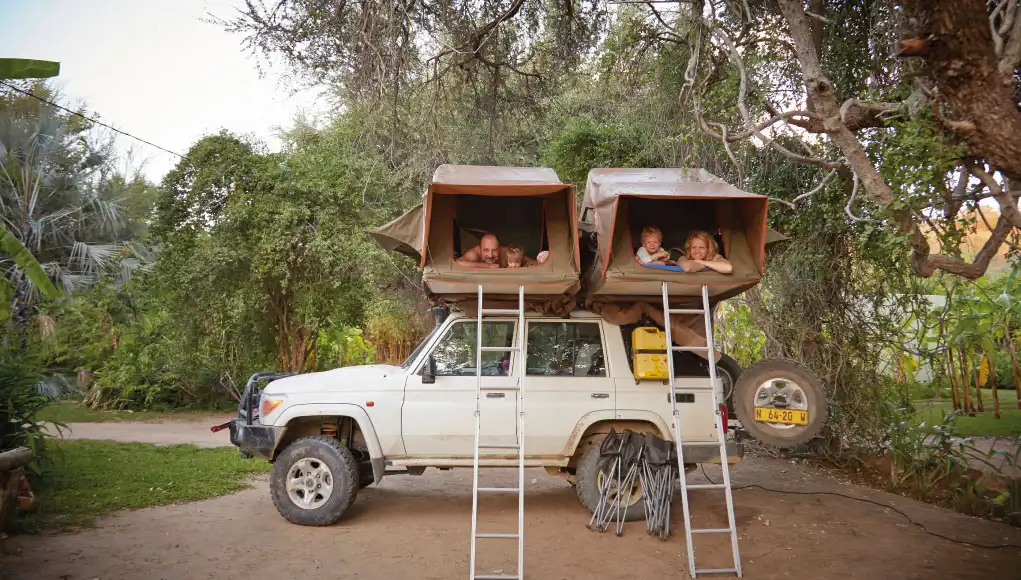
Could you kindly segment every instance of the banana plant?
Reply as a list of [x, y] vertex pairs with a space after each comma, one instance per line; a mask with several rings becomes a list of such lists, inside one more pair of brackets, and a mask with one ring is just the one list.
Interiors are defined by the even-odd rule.
[[49, 78], [59, 76], [60, 62], [27, 59], [5, 58], [0, 58], [0, 79], [26, 79]]
[[[62, 294], [49, 278], [39, 261], [25, 245], [11, 232], [5, 226], [0, 232], [0, 251], [8, 255], [43, 295], [53, 299], [61, 298]], [[59, 76], [60, 62], [26, 59], [0, 58], [0, 79], [22, 79], [47, 78]], [[9, 319], [12, 313], [13, 288], [8, 280], [1, 280], [0, 287], [0, 320]], [[7, 152], [5, 146], [0, 141], [0, 166], [2, 166]]]

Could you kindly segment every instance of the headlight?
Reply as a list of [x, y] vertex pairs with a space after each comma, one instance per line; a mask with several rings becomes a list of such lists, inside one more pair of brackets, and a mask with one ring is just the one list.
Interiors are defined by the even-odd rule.
[[284, 402], [284, 398], [282, 396], [266, 395], [265, 394], [261, 397], [260, 412], [260, 416], [264, 418], [272, 413]]

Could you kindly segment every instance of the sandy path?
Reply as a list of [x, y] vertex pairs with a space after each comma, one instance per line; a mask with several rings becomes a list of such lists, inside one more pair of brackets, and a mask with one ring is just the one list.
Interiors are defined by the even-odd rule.
[[[438, 579], [466, 578], [471, 505], [471, 471], [428, 471], [422, 477], [394, 476], [362, 491], [346, 517], [337, 525], [324, 528], [295, 527], [278, 516], [269, 498], [265, 475], [251, 489], [234, 495], [190, 504], [125, 512], [100, 520], [98, 528], [74, 534], [12, 538], [0, 544], [0, 576], [3, 580], [152, 579], [182, 580], [202, 578], [264, 580], [287, 578]], [[776, 494], [752, 489], [734, 491], [746, 578], [866, 579], [1021, 578], [1021, 549], [990, 550], [963, 546], [926, 534], [890, 510], [838, 497]], [[684, 535], [676, 533], [664, 543], [645, 534], [643, 522], [627, 524], [623, 537], [586, 530], [589, 513], [578, 503], [573, 487], [538, 470], [530, 470], [526, 502], [526, 576], [528, 580], [686, 578]], [[983, 543], [1021, 543], [1021, 530], [961, 515], [901, 497], [840, 482], [818, 469], [770, 458], [750, 458], [733, 469], [735, 486], [751, 483], [797, 490], [828, 490], [869, 498], [897, 506], [931, 529], [956, 538]], [[512, 497], [486, 497], [480, 505], [480, 530], [513, 530], [517, 505]], [[725, 521], [724, 503], [710, 492], [694, 492], [693, 511], [696, 527], [713, 527]], [[513, 542], [481, 539], [484, 543], [479, 570], [512, 572]], [[729, 546], [724, 536], [695, 538], [699, 566], [719, 567], [729, 564]], [[504, 485], [514, 482], [514, 471], [488, 470], [483, 484]], [[679, 532], [681, 508], [679, 499], [674, 503], [673, 524]]]
[[[230, 446], [229, 431], [225, 430], [215, 433], [210, 432], [211, 426], [225, 422], [233, 417], [225, 415], [185, 421], [139, 422], [111, 422], [71, 423], [58, 435], [65, 439], [95, 439], [116, 441], [149, 443], [158, 445], [191, 444], [202, 447]], [[57, 436], [56, 429], [51, 426], [50, 432]]]

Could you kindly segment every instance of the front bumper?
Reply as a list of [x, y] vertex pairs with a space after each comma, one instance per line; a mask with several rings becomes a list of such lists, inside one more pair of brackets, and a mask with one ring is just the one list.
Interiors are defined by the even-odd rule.
[[283, 432], [284, 427], [266, 426], [255, 423], [248, 425], [243, 419], [236, 419], [229, 424], [230, 442], [238, 448], [243, 456], [249, 458], [256, 457], [270, 461], [274, 460], [273, 455], [276, 444]]
[[263, 382], [268, 383], [276, 379], [293, 375], [295, 373], [283, 373], [268, 372], [253, 374], [247, 381], [238, 409], [238, 418], [229, 423], [230, 439], [231, 443], [239, 448], [241, 455], [248, 458], [257, 457], [272, 461], [277, 442], [284, 431], [285, 427], [264, 426], [259, 421], [259, 406], [260, 391], [257, 386]]

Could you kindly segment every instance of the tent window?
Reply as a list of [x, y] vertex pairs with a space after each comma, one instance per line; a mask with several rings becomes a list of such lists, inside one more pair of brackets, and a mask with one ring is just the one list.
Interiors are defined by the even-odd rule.
[[540, 252], [549, 250], [549, 244], [544, 203], [548, 203], [548, 196], [491, 196], [459, 195], [455, 204], [454, 225], [454, 257], [458, 258], [466, 252], [476, 246], [483, 235], [489, 233], [496, 235], [503, 247], [514, 244], [522, 247], [526, 256], [533, 258]]
[[671, 251], [671, 258], [675, 257], [674, 249], [681, 250], [690, 232], [694, 230], [705, 230], [715, 237], [720, 254], [727, 258], [720, 232], [715, 219], [715, 200], [695, 199], [671, 199], [621, 198], [627, 228], [629, 227], [632, 250], [637, 250], [641, 245], [641, 230], [646, 226], [657, 226], [663, 233], [663, 247]]

